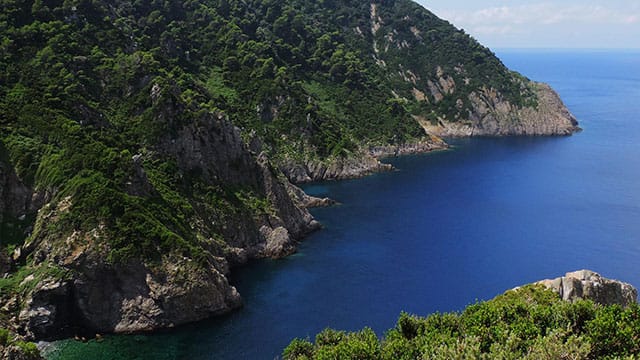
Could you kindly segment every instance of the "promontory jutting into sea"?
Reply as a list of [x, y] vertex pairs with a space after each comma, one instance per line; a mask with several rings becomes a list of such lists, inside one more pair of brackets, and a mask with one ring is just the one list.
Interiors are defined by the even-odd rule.
[[0, 357], [10, 359], [238, 359], [560, 358], [569, 353], [577, 359], [622, 358], [640, 353], [640, 307], [636, 304], [640, 247], [639, 135], [640, 51], [576, 51], [489, 50], [465, 32], [412, 1], [195, 0], [191, 1], [1, 1], [0, 21], [0, 316]]

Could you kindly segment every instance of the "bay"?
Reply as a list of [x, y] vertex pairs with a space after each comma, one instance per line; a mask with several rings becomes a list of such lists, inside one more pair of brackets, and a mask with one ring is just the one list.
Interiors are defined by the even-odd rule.
[[491, 138], [452, 140], [452, 151], [388, 159], [398, 170], [355, 180], [310, 184], [305, 189], [312, 194], [332, 197], [340, 202], [339, 206], [312, 211], [325, 228], [304, 240], [297, 254], [285, 259], [259, 261], [235, 271], [231, 280], [243, 296], [246, 306], [229, 315], [153, 335], [107, 336], [101, 341], [78, 342], [71, 340], [56, 343], [48, 359], [274, 359], [294, 337], [312, 337], [326, 327], [355, 331], [369, 325], [380, 335], [394, 324], [401, 311], [424, 315], [435, 312], [457, 311], [478, 300], [487, 300], [514, 286], [584, 268], [640, 286], [640, 120], [640, 51], [612, 51], [502, 50], [497, 53], [507, 66], [533, 79], [551, 83], [580, 122], [585, 131], [568, 138]]

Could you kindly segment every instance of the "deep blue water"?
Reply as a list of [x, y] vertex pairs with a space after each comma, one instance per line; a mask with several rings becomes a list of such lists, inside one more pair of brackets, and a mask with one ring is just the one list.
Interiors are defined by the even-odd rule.
[[585, 131], [569, 138], [500, 138], [457, 140], [453, 151], [391, 159], [398, 171], [370, 176], [364, 179], [310, 185], [305, 189], [312, 194], [333, 197], [343, 205], [312, 211], [326, 228], [303, 241], [297, 255], [278, 261], [261, 261], [235, 271], [232, 281], [244, 297], [246, 307], [230, 315], [154, 336], [119, 336], [85, 344], [69, 341], [60, 344], [61, 353], [50, 358], [73, 359], [274, 359], [293, 337], [312, 337], [326, 326], [353, 331], [369, 325], [379, 334], [393, 326], [401, 310], [419, 314], [459, 310], [479, 299], [489, 299], [514, 286], [584, 268], [640, 286], [640, 67], [640, 52], [562, 52], [502, 51], [497, 54], [511, 68], [531, 78], [552, 84], [579, 120]]

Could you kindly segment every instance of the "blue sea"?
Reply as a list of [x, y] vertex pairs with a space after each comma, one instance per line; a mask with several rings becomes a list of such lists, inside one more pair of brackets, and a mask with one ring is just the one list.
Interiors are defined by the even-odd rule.
[[56, 344], [57, 350], [47, 356], [52, 359], [275, 359], [294, 337], [310, 338], [326, 327], [355, 331], [368, 325], [380, 335], [393, 326], [401, 310], [420, 315], [461, 310], [468, 304], [491, 298], [515, 286], [585, 268], [640, 286], [640, 51], [552, 51], [504, 50], [496, 52], [506, 65], [532, 79], [551, 83], [577, 118], [584, 131], [568, 138], [490, 138], [455, 140], [451, 151], [389, 159], [398, 171], [373, 175], [364, 179], [314, 184], [305, 187], [310, 194], [331, 197], [342, 204], [338, 206], [312, 211], [325, 228], [306, 239], [295, 255], [279, 261], [263, 260], [234, 271], [232, 282], [245, 299], [245, 307], [230, 315], [154, 335], [116, 336], [86, 343], [67, 341]]

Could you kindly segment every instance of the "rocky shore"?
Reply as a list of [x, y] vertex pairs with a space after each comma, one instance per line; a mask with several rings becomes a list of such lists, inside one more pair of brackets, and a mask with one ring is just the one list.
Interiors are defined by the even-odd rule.
[[[287, 256], [295, 251], [297, 240], [320, 226], [305, 209], [312, 207], [334, 205], [335, 200], [310, 197], [292, 183], [361, 177], [374, 172], [392, 170], [392, 165], [381, 163], [380, 158], [448, 149], [448, 144], [437, 136], [431, 135], [421, 142], [391, 146], [372, 146], [359, 158], [335, 159], [322, 162], [312, 161], [302, 164], [289, 164], [279, 167], [288, 180], [280, 179], [264, 153], [248, 156], [237, 130], [224, 121], [218, 121], [217, 129], [189, 128], [170, 144], [166, 144], [165, 151], [174, 151], [184, 169], [201, 168], [215, 176], [224, 176], [231, 182], [255, 181], [262, 188], [277, 212], [253, 224], [240, 219], [233, 221], [227, 235], [229, 240], [223, 252], [213, 260], [212, 267], [202, 268], [192, 260], [168, 256], [158, 265], [151, 267], [143, 261], [132, 259], [124, 263], [110, 264], [105, 262], [108, 250], [99, 239], [105, 235], [100, 228], [88, 232], [75, 232], [65, 239], [66, 246], [59, 246], [56, 239], [43, 232], [19, 249], [23, 254], [35, 254], [36, 264], [46, 264], [48, 259], [58, 259], [56, 264], [68, 274], [63, 278], [51, 277], [25, 279], [34, 289], [16, 299], [3, 296], [11, 306], [6, 309], [8, 314], [16, 314], [8, 321], [19, 325], [30, 339], [47, 339], [73, 335], [74, 329], [102, 333], [106, 332], [129, 333], [171, 327], [227, 312], [242, 305], [240, 295], [227, 279], [230, 268], [256, 258]], [[36, 231], [45, 223], [59, 218], [72, 204], [63, 202], [44, 205], [39, 213]], [[132, 191], [142, 194], [154, 191], [140, 167], [139, 179], [134, 180]], [[223, 162], [242, 161], [244, 171], [227, 173]], [[207, 139], [196, 133], [222, 134], [222, 139], [213, 138]], [[2, 259], [2, 267], [9, 268], [12, 260]], [[80, 244], [87, 239], [95, 239], [84, 246]]]
[[428, 134], [421, 141], [397, 145], [371, 146], [350, 157], [342, 158], [332, 158], [321, 161], [312, 159], [302, 161], [290, 160], [281, 163], [279, 168], [292, 183], [303, 183], [315, 181], [334, 180], [356, 178], [383, 171], [389, 171], [393, 169], [391, 165], [382, 163], [380, 159], [386, 157], [429, 152], [448, 148], [448, 144], [441, 138], [454, 137], [500, 136], [566, 136], [581, 131], [576, 118], [567, 108], [558, 95], [549, 85], [543, 83], [529, 82], [536, 96], [538, 103], [523, 107], [514, 106], [499, 93], [494, 90], [485, 88], [468, 96], [473, 108], [466, 120], [450, 121], [440, 118], [435, 121], [419, 115], [413, 116]]
[[[222, 116], [208, 115], [178, 131], [178, 136], [161, 142], [156, 151], [167, 157], [175, 158], [181, 173], [197, 173], [209, 184], [224, 184], [253, 189], [257, 198], [269, 207], [260, 213], [224, 218], [225, 223], [220, 227], [224, 242], [205, 236], [209, 232], [206, 226], [220, 221], [215, 212], [202, 205], [202, 211], [194, 219], [193, 231], [199, 233], [202, 258], [187, 257], [176, 252], [166, 252], [161, 258], [125, 257], [113, 261], [111, 255], [113, 250], [106, 226], [99, 225], [92, 229], [73, 229], [67, 232], [53, 231], [51, 225], [58, 223], [75, 205], [71, 196], [53, 202], [50, 195], [47, 203], [30, 201], [35, 190], [26, 188], [8, 165], [0, 168], [0, 204], [5, 215], [18, 218], [29, 211], [31, 204], [40, 203], [30, 211], [37, 215], [32, 235], [25, 244], [17, 247], [12, 257], [0, 256], [0, 275], [13, 272], [21, 265], [26, 276], [18, 274], [14, 291], [1, 294], [0, 327], [12, 328], [27, 339], [59, 339], [80, 333], [129, 333], [169, 328], [228, 312], [242, 305], [241, 297], [227, 279], [230, 269], [253, 259], [284, 257], [294, 252], [298, 241], [321, 226], [308, 212], [307, 207], [331, 204], [331, 200], [291, 196], [302, 191], [286, 181], [263, 153], [251, 153], [241, 138], [239, 130]], [[146, 173], [143, 158], [157, 156], [152, 153], [132, 156], [138, 170], [127, 186], [131, 196], [154, 197], [158, 192]], [[13, 199], [24, 199], [18, 208]]]
[[480, 91], [470, 93], [469, 99], [474, 107], [467, 120], [449, 121], [441, 118], [436, 121], [422, 117], [416, 117], [427, 133], [443, 137], [498, 136], [526, 135], [531, 136], [559, 136], [570, 135], [581, 130], [576, 119], [566, 107], [558, 95], [548, 84], [533, 82], [529, 83], [537, 97], [537, 104], [520, 108], [513, 105], [494, 90], [484, 88]]
[[377, 172], [391, 171], [394, 167], [379, 160], [388, 157], [416, 154], [448, 149], [449, 145], [442, 139], [433, 135], [428, 135], [422, 140], [403, 144], [370, 146], [353, 156], [345, 158], [331, 158], [323, 161], [317, 160], [298, 161], [292, 160], [286, 161], [279, 167], [291, 183], [298, 184], [316, 181], [336, 180], [358, 178]]
[[[228, 279], [233, 268], [256, 259], [285, 257], [295, 252], [299, 241], [320, 227], [307, 208], [336, 204], [332, 199], [307, 196], [295, 183], [363, 177], [374, 172], [393, 170], [380, 158], [448, 149], [443, 136], [566, 135], [580, 129], [556, 93], [546, 84], [522, 83], [489, 51], [457, 29], [411, 2], [341, 3], [334, 5], [298, 2], [288, 7], [300, 13], [290, 16], [278, 2], [262, 2], [256, 6], [211, 3], [205, 16], [191, 3], [175, 2], [174, 6], [118, 1], [77, 7], [71, 2], [51, 2], [49, 8], [15, 1], [15, 16], [6, 16], [7, 43], [11, 51], [1, 61], [8, 70], [0, 90], [9, 95], [0, 105], [3, 126], [0, 141], [0, 268], [0, 325], [23, 340], [64, 338], [80, 333], [132, 333], [169, 328], [230, 312], [242, 305], [241, 296]], [[312, 148], [347, 143], [365, 144], [354, 156], [321, 158], [328, 152]], [[293, 140], [311, 149], [307, 158], [275, 162], [288, 150], [278, 144]], [[287, 22], [277, 30], [264, 28], [262, 21], [272, 15]], [[414, 143], [369, 146], [386, 140], [421, 137]], [[79, 46], [49, 51], [61, 38]], [[12, 359], [14, 343], [5, 343], [0, 355]], [[294, 23], [301, 24], [295, 36], [287, 30]], [[44, 64], [66, 64], [62, 72]], [[262, 151], [259, 137], [270, 142]], [[318, 26], [307, 29], [302, 25], [316, 21]], [[371, 20], [371, 32], [362, 26]], [[411, 120], [411, 113], [425, 130]]]
[[[299, 163], [289, 162], [274, 169], [265, 154], [252, 154], [242, 141], [238, 130], [223, 118], [207, 118], [181, 130], [177, 138], [160, 144], [162, 151], [178, 160], [179, 166], [187, 172], [197, 170], [206, 179], [234, 184], [247, 184], [261, 189], [273, 207], [274, 213], [257, 219], [231, 219], [225, 234], [226, 244], [220, 249], [212, 246], [211, 266], [203, 267], [192, 259], [180, 258], [170, 254], [154, 265], [135, 259], [114, 263], [107, 262], [109, 248], [103, 240], [105, 233], [100, 227], [87, 232], [75, 231], [63, 240], [48, 232], [42, 225], [59, 219], [72, 206], [71, 199], [40, 206], [32, 240], [18, 249], [14, 257], [18, 260], [32, 253], [35, 258], [34, 265], [59, 269], [64, 275], [25, 278], [23, 282], [31, 289], [26, 293], [12, 296], [2, 295], [8, 305], [5, 313], [10, 314], [8, 322], [15, 324], [31, 339], [45, 339], [69, 336], [75, 331], [130, 333], [172, 327], [230, 311], [242, 305], [241, 297], [227, 279], [230, 268], [256, 258], [287, 256], [295, 251], [297, 241], [320, 226], [306, 209], [310, 207], [334, 205], [334, 200], [310, 197], [292, 183], [361, 177], [374, 172], [392, 170], [392, 165], [381, 163], [380, 158], [448, 149], [448, 145], [439, 136], [429, 135], [422, 141], [403, 145], [371, 146], [358, 157]], [[551, 134], [560, 135], [574, 131], [574, 120], [567, 111], [550, 120], [556, 125], [543, 128]], [[130, 193], [145, 196], [155, 192], [141, 164], [136, 178], [131, 181]], [[31, 193], [15, 180], [11, 172], [5, 171], [3, 193], [8, 194]], [[557, 102], [539, 112], [538, 116], [546, 111], [559, 111]], [[2, 268], [12, 268], [11, 259], [2, 258]], [[484, 127], [485, 133], [503, 134], [495, 128]], [[278, 177], [279, 169], [287, 179]], [[133, 161], [141, 161], [140, 156], [136, 155]]]

